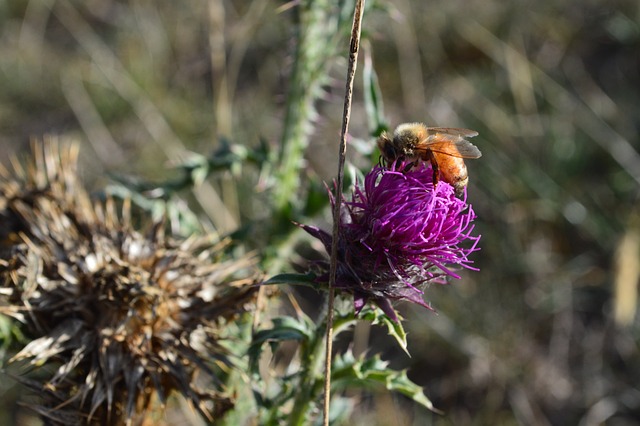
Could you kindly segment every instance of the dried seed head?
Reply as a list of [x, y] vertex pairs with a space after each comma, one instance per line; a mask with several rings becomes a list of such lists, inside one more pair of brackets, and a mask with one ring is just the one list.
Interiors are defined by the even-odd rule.
[[[21, 381], [43, 396], [43, 404], [36, 409], [52, 423], [113, 424], [139, 422], [159, 402], [162, 406], [171, 392], [178, 391], [203, 415], [211, 419], [221, 415], [233, 405], [216, 377], [220, 367], [229, 366], [229, 361], [221, 345], [223, 327], [251, 308], [255, 294], [256, 274], [250, 259], [222, 260], [223, 243], [213, 243], [208, 239], [195, 237], [180, 241], [165, 235], [162, 223], [153, 223], [144, 234], [132, 228], [129, 202], [117, 209], [115, 201], [93, 202], [79, 181], [77, 173], [78, 146], [60, 146], [54, 141], [34, 145], [34, 160], [25, 166], [14, 161], [14, 171], [0, 168], [0, 312], [21, 322], [32, 341], [10, 360], [23, 361], [33, 369], [38, 369], [40, 382], [22, 376]], [[208, 379], [209, 389], [200, 388], [202, 375]]]

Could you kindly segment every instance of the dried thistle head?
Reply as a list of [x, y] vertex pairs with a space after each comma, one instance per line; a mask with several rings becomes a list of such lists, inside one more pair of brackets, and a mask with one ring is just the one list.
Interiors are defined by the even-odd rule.
[[[92, 201], [79, 181], [77, 173], [78, 146], [60, 146], [54, 141], [34, 145], [34, 160], [23, 167], [15, 160], [12, 172], [0, 168], [0, 312], [21, 322], [32, 340], [10, 361], [21, 361], [31, 370], [38, 369], [38, 381], [23, 376], [20, 380], [42, 396], [43, 402], [37, 409], [50, 423], [97, 424], [139, 423], [158, 403], [162, 406], [171, 392], [179, 392], [204, 416], [210, 419], [220, 416], [233, 405], [232, 398], [225, 394], [216, 374], [231, 364], [221, 344], [223, 327], [251, 308], [255, 294], [256, 277], [251, 260], [222, 260], [223, 243], [214, 244], [209, 239], [194, 237], [182, 241], [166, 236], [162, 223], [153, 223], [144, 234], [132, 227], [130, 204], [126, 203], [119, 210], [113, 200]], [[209, 384], [207, 389], [200, 388], [203, 376]]]

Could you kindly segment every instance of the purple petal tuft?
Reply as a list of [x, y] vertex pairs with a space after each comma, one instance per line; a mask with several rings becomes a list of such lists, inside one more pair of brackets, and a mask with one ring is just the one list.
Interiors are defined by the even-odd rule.
[[[397, 320], [390, 301], [403, 299], [431, 309], [430, 305], [423, 300], [423, 292], [418, 288], [430, 282], [442, 282], [446, 276], [460, 278], [456, 271], [462, 268], [477, 270], [469, 258], [470, 254], [478, 250], [479, 236], [473, 236], [475, 213], [465, 199], [456, 199], [454, 187], [445, 182], [439, 182], [434, 188], [431, 168], [426, 164], [411, 165], [400, 163], [388, 168], [376, 166], [366, 176], [363, 185], [356, 185], [350, 201], [345, 200], [341, 220], [336, 287], [351, 292], [354, 296], [354, 307], [358, 313], [367, 301], [375, 303], [390, 317]], [[332, 236], [326, 232], [311, 226], [299, 225], [323, 244], [330, 254]]]

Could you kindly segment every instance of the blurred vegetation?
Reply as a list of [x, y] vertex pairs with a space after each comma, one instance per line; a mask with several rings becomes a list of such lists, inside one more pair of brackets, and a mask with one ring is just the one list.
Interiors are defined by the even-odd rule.
[[[417, 424], [593, 424], [632, 425], [640, 419], [640, 325], [637, 318], [640, 146], [640, 4], [636, 1], [543, 1], [370, 1], [364, 19], [364, 57], [370, 55], [383, 96], [385, 116], [390, 126], [409, 121], [477, 130], [481, 135], [474, 140], [484, 157], [468, 163], [470, 176], [469, 199], [477, 213], [482, 251], [474, 255], [480, 273], [467, 272], [452, 287], [428, 289], [427, 296], [440, 313], [404, 307], [411, 359], [381, 330], [356, 327], [354, 352], [366, 346], [397, 368], [408, 368], [408, 375], [445, 415], [433, 414], [397, 395], [362, 393], [352, 424], [404, 425]], [[316, 199], [335, 172], [341, 118], [348, 34], [340, 24], [351, 25], [336, 6], [326, 34], [311, 34], [307, 50], [322, 46], [318, 75], [296, 74], [296, 38], [300, 14], [295, 3], [229, 0], [225, 2], [14, 0], [0, 3], [0, 160], [6, 164], [9, 154], [24, 151], [30, 138], [50, 134], [82, 141], [84, 170], [89, 181], [113, 184], [114, 191], [134, 185], [128, 176], [144, 177], [140, 183], [180, 181], [186, 170], [197, 189], [176, 195], [198, 206], [201, 217], [222, 234], [243, 232], [249, 248], [262, 252], [269, 272], [287, 271], [300, 238], [287, 235], [288, 219], [330, 217]], [[282, 172], [288, 120], [299, 111], [286, 102], [293, 81], [311, 78], [304, 120], [293, 134], [305, 161], [290, 163], [301, 171], [279, 196], [294, 202], [277, 223], [270, 223], [270, 176]], [[378, 156], [365, 150], [373, 145], [374, 124], [367, 120], [361, 65], [354, 100], [349, 155], [351, 162], [366, 169]], [[2, 386], [3, 416], [13, 411], [16, 389]], [[228, 166], [216, 169], [212, 161], [231, 154]], [[148, 200], [165, 199], [176, 194], [156, 194], [148, 187]], [[305, 8], [324, 2], [302, 2]], [[183, 164], [206, 165], [184, 169]]]

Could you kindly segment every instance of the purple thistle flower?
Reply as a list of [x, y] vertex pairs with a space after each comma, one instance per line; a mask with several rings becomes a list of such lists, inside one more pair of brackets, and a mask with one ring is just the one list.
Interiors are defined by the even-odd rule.
[[[477, 246], [480, 236], [471, 236], [475, 215], [471, 206], [466, 203], [466, 191], [463, 199], [456, 198], [454, 188], [446, 182], [439, 182], [434, 189], [431, 166], [422, 163], [415, 167], [400, 163], [387, 168], [376, 166], [366, 175], [363, 186], [356, 185], [351, 201], [344, 201], [341, 219], [336, 288], [353, 293], [356, 313], [360, 311], [368, 301], [375, 302], [391, 319], [398, 320], [390, 301], [404, 299], [431, 309], [430, 305], [423, 300], [423, 291], [419, 288], [424, 284], [433, 282], [444, 283], [447, 277], [460, 278], [454, 270], [460, 267], [475, 270], [468, 254], [478, 250]], [[324, 244], [326, 251], [330, 254], [332, 235], [316, 227], [299, 225]], [[328, 281], [328, 263], [319, 280]], [[468, 249], [462, 246], [468, 239], [471, 243]]]

